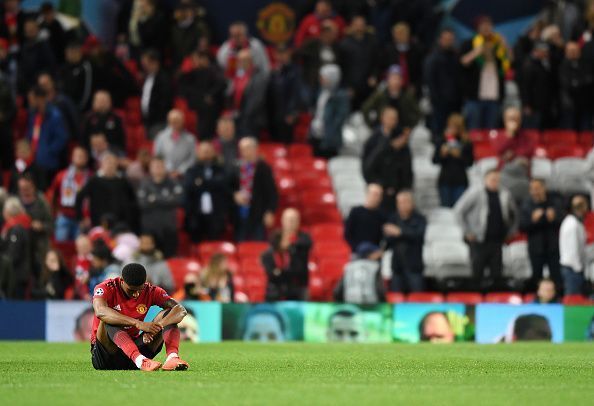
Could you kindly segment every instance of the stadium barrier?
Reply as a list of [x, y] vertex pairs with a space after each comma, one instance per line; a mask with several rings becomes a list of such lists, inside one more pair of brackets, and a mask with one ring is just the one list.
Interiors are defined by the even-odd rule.
[[[331, 303], [285, 302], [266, 304], [228, 304], [190, 301], [184, 303], [189, 313], [180, 326], [184, 340], [195, 342], [212, 343], [228, 340], [260, 341], [353, 342], [375, 343], [396, 342], [416, 343], [421, 341], [494, 343], [533, 340], [557, 342], [589, 341], [594, 339], [594, 306], [535, 305], [479, 304], [475, 306], [455, 303], [413, 303], [366, 305], [355, 305]], [[51, 342], [88, 341], [92, 328], [93, 312], [90, 303], [81, 301], [13, 302], [0, 302], [0, 312], [3, 322], [0, 326], [0, 340], [45, 340]], [[151, 320], [160, 309], [154, 306], [147, 311], [146, 320]]]

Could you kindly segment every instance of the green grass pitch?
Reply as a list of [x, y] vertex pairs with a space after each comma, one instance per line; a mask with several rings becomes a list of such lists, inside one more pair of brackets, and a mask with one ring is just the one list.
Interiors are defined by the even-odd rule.
[[188, 372], [95, 371], [90, 364], [89, 346], [82, 344], [62, 344], [2, 342], [0, 346], [0, 405], [103, 405], [107, 406], [164, 405], [268, 405], [396, 405], [463, 405], [468, 404], [533, 405], [591, 405], [594, 401], [594, 347], [591, 343], [554, 345], [548, 344], [481, 345], [470, 344], [442, 345], [394, 345], [264, 344], [227, 343], [208, 345], [182, 344], [181, 353], [192, 366]]

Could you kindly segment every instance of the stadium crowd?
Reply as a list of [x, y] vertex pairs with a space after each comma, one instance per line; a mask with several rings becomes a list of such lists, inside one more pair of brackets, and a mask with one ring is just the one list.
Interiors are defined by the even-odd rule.
[[[594, 183], [593, 121], [594, 117], [594, 1], [574, 1], [565, 9], [546, 9], [516, 44], [508, 44], [487, 15], [477, 19], [474, 36], [463, 41], [447, 26], [437, 32], [430, 6], [414, 7], [404, 1], [395, 1], [391, 30], [369, 24], [375, 6], [362, 1], [316, 1], [297, 25], [293, 40], [269, 47], [249, 32], [246, 22], [231, 23], [226, 41], [213, 44], [204, 9], [194, 0], [179, 0], [174, 7], [157, 0], [121, 1], [116, 45], [103, 44], [81, 24], [67, 30], [50, 2], [35, 12], [22, 10], [19, 0], [5, 0], [0, 7], [0, 164], [5, 188], [1, 189], [0, 299], [89, 299], [94, 285], [119, 273], [120, 264], [136, 261], [146, 265], [150, 280], [184, 300], [342, 300], [359, 304], [394, 299], [391, 293], [457, 290], [538, 292], [550, 302], [563, 296], [591, 294], [586, 241], [593, 238], [588, 188], [549, 190], [546, 180], [536, 175], [535, 161], [578, 158]], [[430, 214], [416, 205], [418, 184], [413, 143], [420, 130], [429, 131], [432, 155], [425, 164], [440, 166], [435, 185], [441, 206], [454, 216], [469, 249], [472, 275], [462, 284], [436, 286], [424, 273]], [[358, 169], [366, 184], [365, 201], [340, 215], [329, 171], [346, 153], [343, 130], [357, 115], [371, 133], [358, 151]], [[509, 241], [526, 239], [532, 275], [520, 284], [503, 275], [503, 247]], [[468, 177], [470, 167], [484, 169], [476, 183]], [[386, 272], [379, 264], [386, 251], [392, 252]]]

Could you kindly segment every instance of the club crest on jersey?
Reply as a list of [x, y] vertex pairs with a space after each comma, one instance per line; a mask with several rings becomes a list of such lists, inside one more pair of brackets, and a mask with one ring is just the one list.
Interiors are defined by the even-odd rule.
[[95, 296], [102, 296], [104, 294], [104, 290], [101, 288], [97, 288], [95, 291]]
[[146, 305], [144, 304], [140, 304], [136, 306], [136, 311], [141, 314], [145, 314], [147, 311], [148, 310]]

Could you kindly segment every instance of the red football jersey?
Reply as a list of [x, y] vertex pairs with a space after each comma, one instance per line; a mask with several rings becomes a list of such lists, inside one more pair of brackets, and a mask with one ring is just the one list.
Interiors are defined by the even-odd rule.
[[[171, 298], [165, 290], [157, 286], [146, 283], [144, 288], [140, 293], [138, 298], [131, 298], [126, 295], [121, 286], [122, 278], [118, 277], [117, 278], [109, 279], [97, 285], [94, 290], [93, 299], [98, 298], [102, 298], [106, 300], [108, 306], [126, 316], [139, 320], [144, 320], [148, 309], [153, 305], [162, 307], [165, 302]], [[93, 330], [91, 338], [91, 343], [95, 343], [96, 339], [96, 334], [100, 320], [95, 316], [93, 322]], [[133, 338], [138, 337], [139, 333], [138, 329], [134, 327], [124, 327], [125, 331]]]

